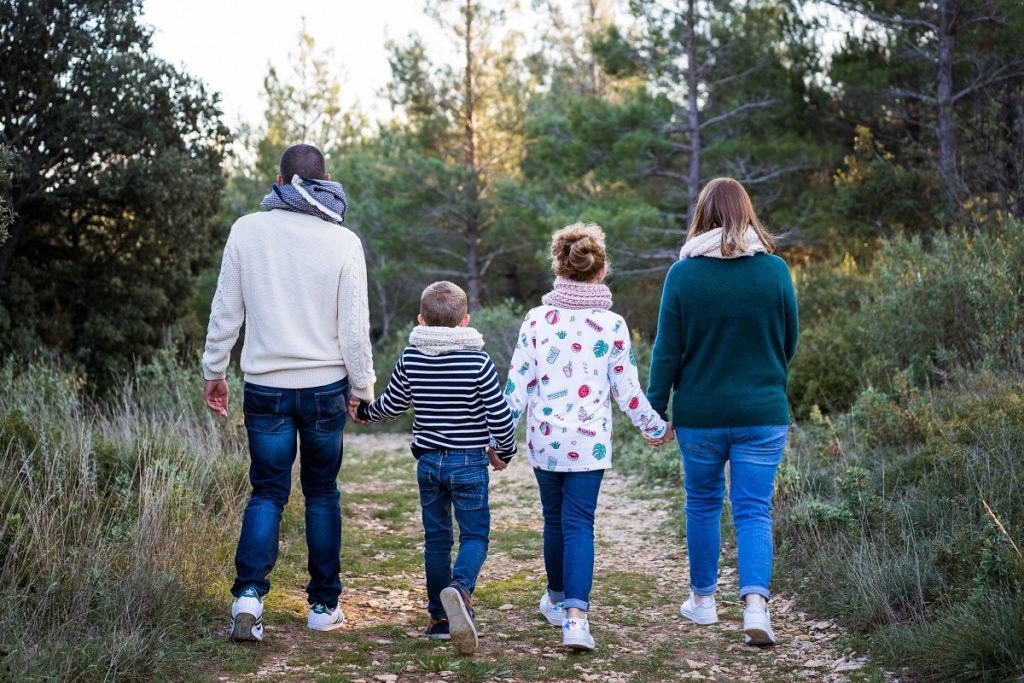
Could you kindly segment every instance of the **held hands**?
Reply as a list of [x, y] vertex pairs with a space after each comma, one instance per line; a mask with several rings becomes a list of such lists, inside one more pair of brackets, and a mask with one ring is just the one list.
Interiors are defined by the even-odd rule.
[[489, 447], [487, 450], [487, 455], [491, 465], [495, 471], [502, 471], [508, 467], [508, 463], [504, 461], [499, 457], [494, 449]]
[[357, 397], [351, 395], [348, 402], [348, 415], [350, 420], [355, 423], [365, 425], [370, 423], [365, 420], [361, 420], [358, 416], [358, 408], [363, 401]]
[[653, 449], [658, 450], [663, 444], [671, 442], [675, 439], [674, 431], [672, 423], [666, 423], [666, 429], [664, 434], [659, 437], [649, 437], [645, 434], [644, 437], [647, 442]]
[[228, 415], [229, 389], [226, 380], [222, 379], [216, 380], [208, 380], [205, 382], [204, 399], [207, 406], [210, 410], [219, 415], [226, 418]]

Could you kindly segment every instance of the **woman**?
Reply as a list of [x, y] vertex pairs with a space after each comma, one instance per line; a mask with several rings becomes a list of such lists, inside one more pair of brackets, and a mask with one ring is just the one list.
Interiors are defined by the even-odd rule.
[[652, 409], [641, 389], [628, 328], [622, 317], [611, 311], [612, 293], [603, 283], [607, 271], [604, 232], [595, 224], [575, 224], [555, 232], [551, 244], [552, 264], [557, 277], [553, 291], [542, 297], [542, 305], [531, 310], [524, 320], [510, 366], [506, 395], [514, 420], [526, 413], [529, 455], [538, 483], [544, 520], [544, 556], [548, 587], [540, 602], [540, 611], [550, 624], [561, 627], [563, 646], [588, 651], [596, 648], [587, 617], [594, 565], [594, 516], [604, 471], [612, 465], [612, 426], [611, 397], [648, 440], [660, 443], [669, 429]]
[[665, 281], [652, 360], [648, 397], [655, 410], [666, 419], [670, 392], [674, 391], [671, 416], [682, 457], [686, 498], [686, 530], [690, 567], [691, 595], [681, 607], [681, 615], [700, 625], [718, 622], [715, 600], [721, 539], [720, 522], [725, 490], [725, 463], [730, 462], [730, 494], [738, 547], [740, 597], [744, 604], [744, 635], [748, 644], [767, 645], [775, 643], [767, 607], [773, 557], [771, 505], [776, 472], [787, 441], [789, 418], [786, 389], [788, 370], [798, 339], [797, 305], [790, 272], [784, 260], [771, 254], [776, 243], [760, 224], [745, 188], [734, 179], [720, 178], [709, 183], [700, 194], [680, 259], [670, 270]]

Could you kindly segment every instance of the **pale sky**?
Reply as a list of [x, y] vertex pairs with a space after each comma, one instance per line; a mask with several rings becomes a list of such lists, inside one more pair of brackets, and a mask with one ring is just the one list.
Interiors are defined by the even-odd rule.
[[343, 106], [360, 102], [366, 110], [383, 114], [375, 95], [390, 77], [385, 45], [388, 38], [402, 39], [413, 30], [423, 36], [435, 57], [443, 60], [450, 49], [431, 19], [423, 14], [422, 0], [334, 0], [311, 3], [289, 3], [266, 0], [145, 0], [143, 21], [154, 27], [154, 53], [204, 80], [211, 89], [221, 92], [226, 119], [232, 124], [241, 119], [258, 124], [264, 110], [261, 96], [263, 79], [271, 61], [287, 74], [287, 53], [296, 50], [302, 17], [306, 16], [308, 32], [316, 39], [318, 49], [333, 48], [336, 73], [341, 74]]

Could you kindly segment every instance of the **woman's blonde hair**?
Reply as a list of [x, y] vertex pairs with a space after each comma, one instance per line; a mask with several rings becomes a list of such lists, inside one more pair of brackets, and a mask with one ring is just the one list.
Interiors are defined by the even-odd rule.
[[697, 201], [689, 230], [687, 234], [687, 240], [716, 228], [722, 226], [721, 252], [726, 258], [737, 253], [746, 253], [746, 241], [744, 237], [748, 227], [752, 228], [768, 253], [773, 253], [776, 243], [775, 238], [761, 225], [748, 194], [742, 184], [731, 178], [724, 177], [712, 180], [702, 190]]
[[605, 233], [601, 227], [593, 223], [575, 223], [556, 231], [552, 237], [551, 248], [552, 266], [556, 275], [576, 281], [587, 282], [597, 279], [606, 263]]

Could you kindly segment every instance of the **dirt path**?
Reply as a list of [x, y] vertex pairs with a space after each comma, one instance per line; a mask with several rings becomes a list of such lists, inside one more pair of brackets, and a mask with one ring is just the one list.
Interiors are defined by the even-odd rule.
[[594, 653], [580, 655], [563, 652], [558, 630], [546, 624], [536, 611], [545, 583], [541, 550], [539, 502], [533, 475], [524, 457], [502, 473], [492, 473], [491, 498], [493, 524], [491, 550], [474, 599], [481, 628], [481, 650], [471, 658], [459, 657], [448, 645], [418, 637], [425, 622], [421, 532], [413, 463], [403, 437], [361, 435], [348, 438], [342, 476], [345, 513], [342, 607], [348, 619], [344, 628], [329, 634], [314, 633], [305, 629], [305, 550], [301, 524], [301, 495], [296, 495], [283, 525], [281, 561], [271, 578], [275, 585], [266, 605], [267, 637], [263, 644], [238, 646], [238, 655], [227, 667], [208, 672], [210, 681], [481, 681], [574, 680], [611, 682], [689, 680], [740, 681], [883, 681], [885, 676], [863, 658], [849, 652], [842, 633], [830, 623], [810, 620], [784, 595], [773, 598], [773, 623], [780, 642], [770, 649], [743, 646], [736, 580], [734, 548], [727, 547], [723, 559], [719, 624], [701, 628], [679, 618], [678, 609], [687, 587], [685, 549], [678, 541], [672, 503], [679, 492], [645, 487], [612, 471], [606, 476], [598, 509], [597, 564], [590, 623], [599, 647]]

